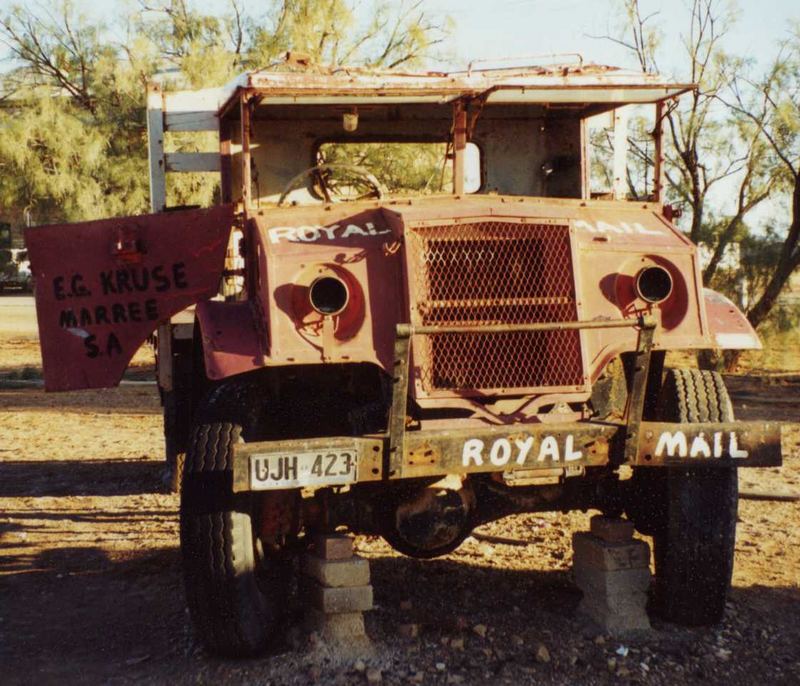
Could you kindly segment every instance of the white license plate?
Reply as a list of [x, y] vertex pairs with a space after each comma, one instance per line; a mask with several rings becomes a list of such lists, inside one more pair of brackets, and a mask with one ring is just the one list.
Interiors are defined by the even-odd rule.
[[250, 455], [250, 486], [252, 490], [281, 489], [321, 485], [341, 485], [353, 483], [357, 480], [357, 451], [354, 449], [294, 453], [264, 453]]

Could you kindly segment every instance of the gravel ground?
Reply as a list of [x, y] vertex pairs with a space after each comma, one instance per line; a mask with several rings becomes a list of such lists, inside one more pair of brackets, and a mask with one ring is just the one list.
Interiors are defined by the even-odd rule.
[[[521, 539], [526, 545], [493, 544], [470, 537], [454, 554], [429, 562], [400, 557], [378, 538], [357, 537], [356, 548], [370, 560], [377, 607], [366, 617], [373, 650], [367, 655], [333, 653], [290, 621], [274, 653], [257, 660], [226, 662], [205, 657], [193, 636], [184, 604], [178, 549], [177, 496], [161, 491], [161, 416], [155, 388], [132, 385], [113, 390], [52, 395], [35, 388], [0, 388], [0, 661], [3, 684], [87, 683], [252, 684], [495, 684], [800, 684], [800, 502], [741, 501], [733, 590], [723, 624], [712, 629], [687, 630], [655, 621], [651, 633], [621, 641], [602, 634], [575, 614], [581, 595], [570, 579], [571, 533], [587, 529], [589, 513], [529, 515], [508, 518], [484, 528], [490, 534]], [[731, 379], [739, 417], [793, 419], [800, 399], [800, 380], [793, 378], [740, 378]], [[800, 494], [800, 425], [788, 426], [784, 438], [785, 465], [781, 469], [744, 471], [739, 478], [744, 488]], [[18, 331], [0, 336], [0, 374], [37, 364], [34, 341]], [[405, 625], [415, 625], [419, 636], [404, 639]]]

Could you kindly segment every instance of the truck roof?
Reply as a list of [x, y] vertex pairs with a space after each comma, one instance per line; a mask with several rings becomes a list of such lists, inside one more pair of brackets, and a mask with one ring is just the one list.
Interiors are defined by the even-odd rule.
[[481, 97], [488, 104], [561, 104], [565, 105], [602, 104], [612, 105], [652, 103], [678, 96], [694, 88], [693, 84], [672, 82], [659, 75], [596, 64], [587, 64], [579, 57], [574, 62], [532, 66], [489, 68], [473, 68], [474, 62], [467, 70], [450, 72], [428, 71], [416, 73], [351, 67], [322, 68], [312, 65], [293, 66], [292, 61], [282, 62], [277, 70], [270, 68], [245, 72], [222, 88], [219, 93], [220, 115], [224, 115], [242, 89], [263, 95], [262, 104], [325, 105], [428, 104], [444, 104], [465, 97]]
[[594, 114], [629, 104], [656, 103], [676, 97], [695, 88], [695, 84], [670, 81], [660, 75], [586, 62], [578, 55], [570, 62], [539, 65], [482, 68], [479, 62], [472, 62], [467, 70], [450, 72], [436, 71], [411, 72], [358, 67], [322, 67], [289, 52], [286, 59], [265, 68], [245, 72], [221, 87], [179, 91], [163, 90], [158, 82], [150, 82], [148, 108], [163, 111], [169, 129], [179, 131], [217, 130], [220, 119], [227, 116], [238, 117], [236, 105], [244, 94], [255, 94], [260, 105], [343, 106], [407, 104], [447, 104], [463, 98], [479, 99], [485, 104], [525, 104], [590, 110]]

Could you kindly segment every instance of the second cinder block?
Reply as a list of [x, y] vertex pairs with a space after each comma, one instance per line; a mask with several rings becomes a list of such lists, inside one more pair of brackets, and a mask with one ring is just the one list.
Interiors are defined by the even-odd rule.
[[351, 536], [340, 534], [325, 534], [316, 536], [313, 543], [313, 549], [316, 556], [326, 560], [338, 560], [350, 558], [353, 554], [353, 540]]
[[363, 586], [369, 584], [370, 578], [369, 562], [365, 559], [357, 556], [341, 560], [326, 560], [314, 555], [308, 554], [303, 561], [303, 569], [305, 574], [319, 582], [322, 586], [333, 587], [346, 587]]
[[361, 612], [373, 609], [373, 590], [371, 585], [348, 587], [333, 588], [322, 586], [311, 579], [307, 584], [307, 590], [312, 605], [326, 614]]
[[630, 569], [604, 570], [597, 567], [585, 564], [579, 560], [575, 560], [573, 567], [573, 572], [576, 585], [585, 592], [611, 595], [625, 593], [646, 591], [650, 584], [651, 577], [649, 568], [645, 567]]
[[610, 543], [602, 540], [587, 532], [575, 532], [573, 536], [573, 549], [575, 563], [610, 571], [624, 569], [649, 568], [650, 554], [650, 547], [640, 539], [624, 543]]

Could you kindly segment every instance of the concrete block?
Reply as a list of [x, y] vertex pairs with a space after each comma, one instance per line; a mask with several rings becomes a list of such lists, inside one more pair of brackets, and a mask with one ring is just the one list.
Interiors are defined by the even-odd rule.
[[640, 612], [645, 612], [648, 598], [645, 592], [637, 591], [632, 592], [613, 594], [589, 593], [585, 593], [582, 602], [584, 606], [592, 608], [593, 611], [607, 615], [622, 614], [626, 614]]
[[373, 606], [373, 589], [371, 585], [366, 585], [350, 587], [332, 588], [322, 586], [315, 581], [309, 580], [305, 586], [312, 606], [327, 614], [333, 614], [359, 612], [370, 610]]
[[650, 584], [651, 577], [649, 568], [643, 567], [632, 569], [605, 570], [583, 563], [581, 559], [576, 559], [573, 564], [573, 573], [576, 585], [587, 594], [602, 594], [611, 595], [646, 591]]
[[611, 634], [618, 634], [636, 631], [646, 631], [651, 628], [647, 613], [642, 608], [626, 612], [619, 611], [607, 612], [601, 610], [595, 605], [588, 602], [585, 598], [578, 607], [578, 613], [586, 617], [593, 623], [600, 627], [605, 632]]
[[322, 586], [333, 587], [346, 587], [361, 586], [369, 584], [370, 578], [369, 562], [365, 559], [358, 556], [353, 556], [348, 559], [338, 560], [327, 560], [308, 553], [303, 560], [303, 570], [305, 574], [319, 582]]
[[307, 607], [305, 617], [307, 630], [317, 632], [322, 639], [328, 641], [343, 642], [366, 637], [364, 618], [362, 612], [353, 612], [333, 614], [327, 614], [313, 607]]
[[600, 515], [596, 515], [591, 518], [590, 523], [590, 530], [593, 535], [607, 542], [614, 543], [619, 543], [628, 542], [633, 539], [634, 527], [631, 521], [620, 518], [607, 517]]
[[632, 569], [649, 567], [650, 553], [649, 547], [644, 541], [636, 540], [625, 543], [608, 543], [587, 532], [575, 532], [573, 536], [573, 556], [576, 563], [609, 571], [625, 569]]
[[353, 539], [351, 536], [342, 534], [327, 534], [325, 535], [318, 535], [314, 538], [313, 547], [314, 554], [318, 557], [324, 560], [341, 560], [350, 558], [353, 554]]

